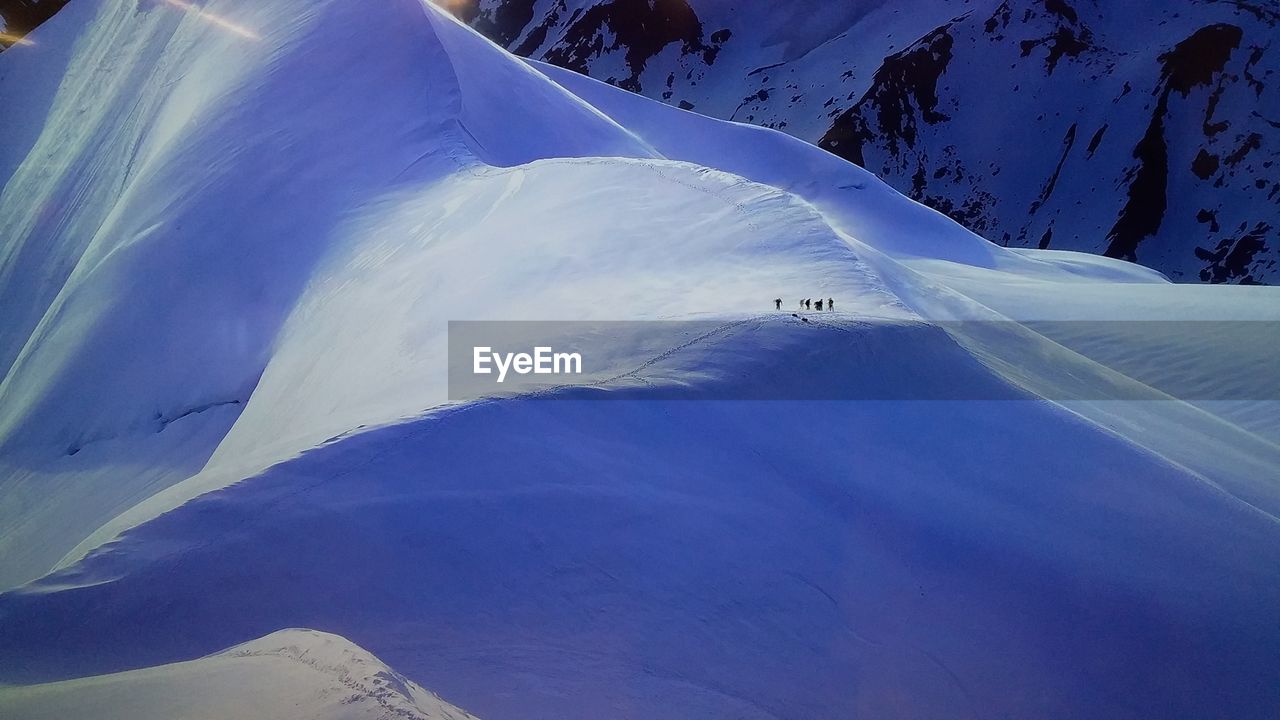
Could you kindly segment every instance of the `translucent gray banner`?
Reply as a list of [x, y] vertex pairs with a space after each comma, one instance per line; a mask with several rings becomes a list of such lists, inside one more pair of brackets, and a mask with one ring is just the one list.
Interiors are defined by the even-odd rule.
[[532, 393], [551, 399], [854, 400], [1003, 400], [1042, 397], [1054, 400], [1262, 401], [1280, 399], [1280, 321], [1147, 321], [937, 322], [859, 319], [833, 314], [781, 314], [737, 320], [656, 321], [450, 321], [448, 387], [450, 401]]

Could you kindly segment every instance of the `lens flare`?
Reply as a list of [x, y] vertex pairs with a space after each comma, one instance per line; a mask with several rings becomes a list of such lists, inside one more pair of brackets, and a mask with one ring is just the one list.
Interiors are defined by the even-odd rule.
[[6, 43], [11, 46], [15, 45], [34, 46], [34, 42], [22, 36], [9, 33], [0, 32], [0, 43]]
[[252, 30], [213, 13], [208, 12], [201, 7], [185, 0], [163, 0], [169, 5], [187, 12], [200, 19], [210, 23], [214, 26], [250, 40], [260, 40], [261, 36]]
[[456, 15], [470, 9], [477, 4], [475, 0], [433, 0], [433, 2], [451, 13]]

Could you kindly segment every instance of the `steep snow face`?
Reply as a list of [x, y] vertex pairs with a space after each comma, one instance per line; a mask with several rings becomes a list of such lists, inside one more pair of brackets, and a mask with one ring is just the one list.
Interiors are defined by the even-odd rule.
[[700, 113], [784, 130], [876, 172], [893, 186], [1001, 245], [1081, 250], [1143, 262], [1182, 282], [1274, 283], [1277, 271], [1280, 186], [1272, 169], [1280, 142], [1280, 101], [1273, 78], [1279, 61], [1271, 45], [1280, 17], [1272, 4], [1212, 1], [1143, 3], [1141, 7], [1057, 0], [989, 0], [978, 2], [749, 3], [741, 7], [714, 2], [601, 0], [566, 5], [562, 0], [483, 0], [452, 5], [480, 31], [513, 50]]
[[[646, 154], [633, 137], [554, 85], [488, 47], [455, 69], [449, 58], [455, 42], [483, 42], [449, 22], [438, 40], [420, 2], [396, 0], [371, 13], [344, 2], [317, 2], [305, 10], [205, 6], [208, 13], [235, 18], [236, 33], [164, 4], [105, 3], [84, 38], [37, 142], [5, 186], [0, 208], [6, 242], [0, 278], [7, 321], [0, 336], [0, 365], [10, 371], [1, 389], [0, 442], [77, 447], [162, 418], [173, 418], [209, 405], [244, 401], [256, 382], [277, 332], [319, 262], [338, 240], [333, 233], [343, 215], [399, 183], [427, 183], [429, 173], [452, 172], [471, 162], [513, 165], [548, 156]], [[519, 134], [502, 125], [509, 100], [494, 93], [499, 87], [526, 100]], [[97, 359], [126, 351], [134, 356], [130, 365], [104, 366]], [[262, 122], [264, 117], [288, 118], [301, 107], [308, 113], [284, 126]], [[43, 90], [15, 87], [15, 105]], [[339, 41], [347, 42], [350, 56], [321, 52]], [[174, 371], [176, 358], [189, 359], [198, 372]], [[329, 79], [322, 87], [305, 79], [319, 74]], [[164, 317], [145, 310], [164, 307]]]
[[[68, 68], [61, 82], [5, 83], [5, 106], [48, 109], [13, 131], [32, 144], [0, 193], [0, 300], [4, 321], [0, 328], [0, 445], [5, 446], [6, 488], [41, 485], [44, 495], [7, 492], [4, 541], [24, 546], [18, 557], [55, 562], [91, 529], [67, 522], [27, 524], [28, 509], [101, 523], [130, 503], [181, 478], [206, 459], [252, 393], [280, 326], [327, 248], [333, 223], [441, 141], [430, 132], [444, 122], [457, 84], [437, 82], [424, 58], [445, 58], [439, 42], [423, 43], [423, 8], [416, 2], [383, 3], [375, 13], [341, 2], [309, 3], [306, 8], [210, 2], [204, 16], [174, 4], [147, 2], [80, 2], [31, 34], [32, 44], [7, 50], [0, 62], [20, 70], [48, 54]], [[200, 424], [199, 452], [173, 459], [152, 449], [176, 422]], [[0, 572], [7, 582], [26, 580], [48, 568], [14, 561]], [[84, 493], [77, 478], [118, 488], [118, 497]], [[170, 464], [176, 472], [137, 474], [135, 462]], [[327, 50], [340, 44], [365, 60], [358, 67]], [[82, 454], [87, 446], [116, 443], [116, 450]], [[146, 482], [113, 480], [121, 475], [151, 476]], [[368, 77], [396, 78], [396, 82], [370, 83]]]
[[[4, 307], [0, 335], [0, 437], [8, 490], [0, 546], [9, 549], [0, 577], [6, 586], [32, 579], [123, 508], [198, 469], [248, 402], [280, 332], [325, 257], [352, 242], [337, 229], [361, 207], [403, 186], [420, 187], [484, 162], [505, 167], [548, 156], [653, 155], [627, 131], [468, 31], [409, 0], [366, 10], [346, 1], [268, 8], [229, 2], [204, 4], [202, 14], [163, 2], [84, 2], [58, 15], [32, 35], [32, 43], [3, 54], [5, 105], [19, 108], [0, 206], [0, 307]], [[499, 87], [526, 102], [518, 134], [510, 132], [508, 98], [494, 93]], [[450, 53], [466, 53], [468, 62], [455, 68]], [[428, 392], [418, 410], [441, 400]], [[184, 446], [181, 458], [159, 449]]]
[[[314, 3], [308, 10], [228, 7], [244, 34], [224, 30], [164, 3], [105, 2], [84, 33], [35, 146], [7, 183], [0, 201], [0, 229], [7, 240], [0, 275], [6, 317], [1, 360], [9, 372], [1, 388], [0, 435], [9, 446], [43, 444], [72, 449], [205, 406], [246, 401], [267, 356], [270, 342], [326, 247], [326, 234], [338, 216], [404, 168], [440, 117], [415, 112], [431, 105], [432, 81], [420, 60], [433, 49], [417, 33], [396, 31], [422, 9], [413, 2], [391, 2], [380, 12], [362, 12], [347, 3]], [[362, 70], [320, 49], [341, 42], [365, 43], [350, 50], [370, 58]], [[301, 106], [311, 111], [286, 127], [261, 122], [264, 116], [285, 116]], [[404, 83], [368, 83], [366, 74], [398, 77]], [[318, 73], [328, 78], [323, 88], [303, 79]], [[101, 358], [127, 356], [131, 363], [102, 363]], [[39, 46], [6, 52], [8, 59]]]
[[0, 688], [0, 715], [33, 720], [74, 717], [92, 717], [104, 720], [167, 720], [178, 717], [194, 720], [234, 717], [249, 720], [345, 720], [399, 718], [406, 720], [474, 720], [473, 716], [448, 704], [397, 673], [364, 650], [339, 637], [314, 631], [293, 629], [276, 632], [201, 659], [105, 676], [20, 688]]

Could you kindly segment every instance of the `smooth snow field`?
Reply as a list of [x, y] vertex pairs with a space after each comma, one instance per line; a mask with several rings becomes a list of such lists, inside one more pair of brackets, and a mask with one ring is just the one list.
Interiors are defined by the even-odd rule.
[[[1069, 252], [1004, 250], [900, 195], [860, 168], [780, 133], [685, 113], [557, 68], [518, 60], [421, 0], [75, 0], [0, 62], [0, 718], [564, 718], [732, 718], [786, 720], [873, 718], [1280, 718], [1280, 396], [1263, 391], [1278, 373], [1268, 334], [1280, 320], [1277, 288], [1176, 285], [1138, 265]], [[545, 392], [456, 400], [447, 390], [448, 322], [462, 320], [645, 321], [646, 335], [620, 338], [606, 374]], [[1116, 332], [1113, 319], [1189, 326], [1185, 337]], [[1226, 349], [1220, 374], [1192, 373], [1185, 354]], [[697, 321], [717, 330], [691, 339], [661, 321]], [[835, 297], [837, 311], [798, 312], [801, 297]], [[907, 399], [952, 387], [969, 400]], [[1262, 329], [1253, 343], [1230, 328], [1248, 320]]]

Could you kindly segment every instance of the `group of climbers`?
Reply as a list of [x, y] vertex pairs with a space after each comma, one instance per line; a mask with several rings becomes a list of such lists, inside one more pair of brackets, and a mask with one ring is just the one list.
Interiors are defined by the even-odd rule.
[[[800, 309], [804, 310], [815, 309], [821, 311], [824, 309], [824, 301], [820, 298], [816, 300], [808, 299], [804, 299], [799, 302]], [[826, 310], [834, 310], [834, 301], [831, 297], [826, 300]], [[774, 300], [776, 309], [781, 310], [781, 306], [783, 301], [780, 297]]]

